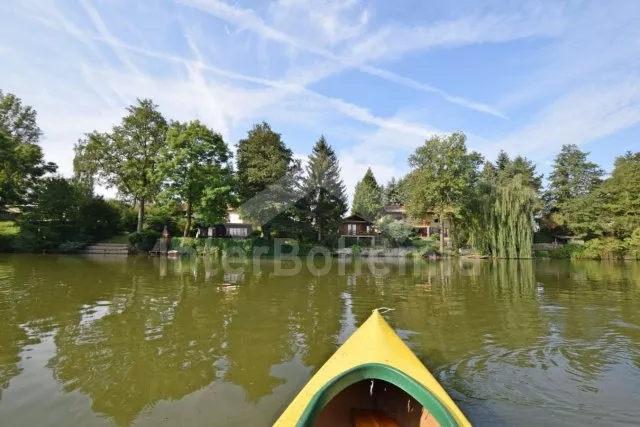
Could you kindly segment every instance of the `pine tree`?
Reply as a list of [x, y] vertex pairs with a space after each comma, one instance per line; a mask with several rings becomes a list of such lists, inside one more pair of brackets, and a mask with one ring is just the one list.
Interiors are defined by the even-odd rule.
[[382, 206], [382, 189], [378, 184], [370, 167], [368, 168], [362, 180], [358, 182], [355, 188], [354, 197], [352, 207], [352, 214], [356, 214], [360, 215], [366, 219], [372, 221], [378, 218], [381, 212]]
[[347, 210], [348, 203], [344, 184], [340, 176], [340, 168], [337, 156], [331, 146], [327, 143], [325, 137], [321, 136], [314, 146], [312, 152], [309, 156], [308, 163], [306, 170], [307, 174], [303, 186], [305, 197], [305, 205], [308, 210], [308, 215], [313, 228], [316, 233], [318, 241], [326, 240], [331, 233], [336, 231], [340, 220]]

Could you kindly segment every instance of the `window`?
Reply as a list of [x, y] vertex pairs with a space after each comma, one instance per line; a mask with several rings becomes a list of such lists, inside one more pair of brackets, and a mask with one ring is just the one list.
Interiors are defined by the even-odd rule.
[[349, 235], [353, 235], [357, 234], [357, 224], [347, 224], [347, 234]]

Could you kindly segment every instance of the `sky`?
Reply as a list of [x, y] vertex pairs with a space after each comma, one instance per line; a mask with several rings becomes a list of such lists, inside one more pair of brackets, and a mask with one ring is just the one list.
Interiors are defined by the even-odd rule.
[[57, 162], [63, 175], [72, 175], [73, 145], [89, 131], [108, 131], [138, 98], [153, 98], [166, 118], [178, 120], [200, 119], [221, 134], [232, 148], [254, 123], [267, 120], [299, 158], [305, 159], [318, 137], [323, 134], [338, 154], [349, 194], [369, 166], [381, 184], [408, 172], [407, 157], [431, 135], [462, 131], [468, 136], [468, 146], [493, 160], [500, 149], [531, 158], [546, 175], [562, 144], [576, 143], [609, 172], [617, 155], [640, 148], [640, 0], [437, 0], [282, 0], [260, 1], [202, 0], [5, 0], [0, 3], [0, 89], [16, 94], [37, 110], [46, 160]]

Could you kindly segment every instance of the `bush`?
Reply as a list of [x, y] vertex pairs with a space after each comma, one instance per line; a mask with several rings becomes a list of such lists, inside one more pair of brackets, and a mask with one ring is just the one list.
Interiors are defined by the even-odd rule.
[[625, 255], [627, 248], [624, 242], [610, 237], [601, 239], [598, 238], [590, 240], [585, 243], [584, 252], [581, 254], [582, 258], [597, 259], [622, 259]]
[[631, 236], [625, 240], [626, 249], [626, 253], [625, 257], [632, 259], [640, 259], [640, 228], [636, 228], [633, 232]]
[[354, 255], [360, 255], [362, 252], [362, 248], [357, 244], [356, 244], [351, 247], [352, 253]]
[[148, 251], [152, 250], [156, 243], [162, 236], [162, 234], [154, 230], [144, 229], [140, 232], [135, 232], [128, 235], [130, 245], [141, 251]]
[[13, 221], [0, 221], [0, 252], [11, 251], [13, 248], [16, 237], [19, 233], [20, 229]]
[[[81, 235], [90, 236], [89, 241], [100, 241], [117, 234], [121, 230], [120, 221], [120, 213], [116, 208], [99, 197], [88, 200], [80, 206], [78, 217], [78, 230]], [[77, 238], [72, 241], [80, 241]]]
[[547, 252], [549, 257], [558, 259], [562, 259], [581, 258], [584, 250], [584, 246], [576, 244], [566, 244], [552, 249]]
[[166, 225], [168, 233], [172, 236], [181, 236], [183, 231], [178, 228], [178, 221], [181, 216], [174, 208], [173, 206], [164, 206], [157, 205], [148, 207], [145, 213], [145, 228], [161, 233], [162, 233]]
[[81, 241], [83, 242], [75, 241], [68, 241], [59, 245], [58, 249], [62, 252], [67, 253], [72, 252], [76, 252], [84, 248], [87, 244], [87, 242]]
[[138, 215], [136, 210], [124, 202], [117, 200], [109, 200], [105, 202], [113, 209], [117, 212], [119, 217], [118, 224], [118, 233], [129, 233], [135, 231], [137, 226], [137, 221]]

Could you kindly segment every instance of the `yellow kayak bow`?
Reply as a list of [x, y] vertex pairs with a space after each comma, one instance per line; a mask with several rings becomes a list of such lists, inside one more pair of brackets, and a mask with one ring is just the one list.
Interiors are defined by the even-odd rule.
[[[321, 425], [340, 425], [337, 415], [326, 414], [331, 406], [336, 411], [350, 411], [351, 425], [386, 425], [453, 426], [472, 426], [447, 393], [409, 348], [402, 341], [376, 309], [372, 314], [334, 354], [307, 383], [275, 423], [275, 427], [309, 427]], [[392, 399], [387, 391], [392, 388], [397, 389], [406, 396], [402, 401], [408, 412], [414, 411], [411, 404], [422, 407], [421, 413], [416, 414], [420, 419], [418, 423], [394, 421], [394, 417], [370, 407], [378, 405], [380, 399]], [[362, 417], [377, 418], [377, 422], [361, 423]], [[345, 396], [342, 400], [351, 399], [347, 402], [339, 403], [337, 396]], [[359, 406], [369, 406], [364, 415]], [[360, 395], [355, 389], [362, 383]], [[395, 419], [406, 417], [406, 413], [395, 417]], [[376, 382], [384, 385], [378, 387], [374, 390]], [[326, 418], [326, 423], [319, 421]]]

